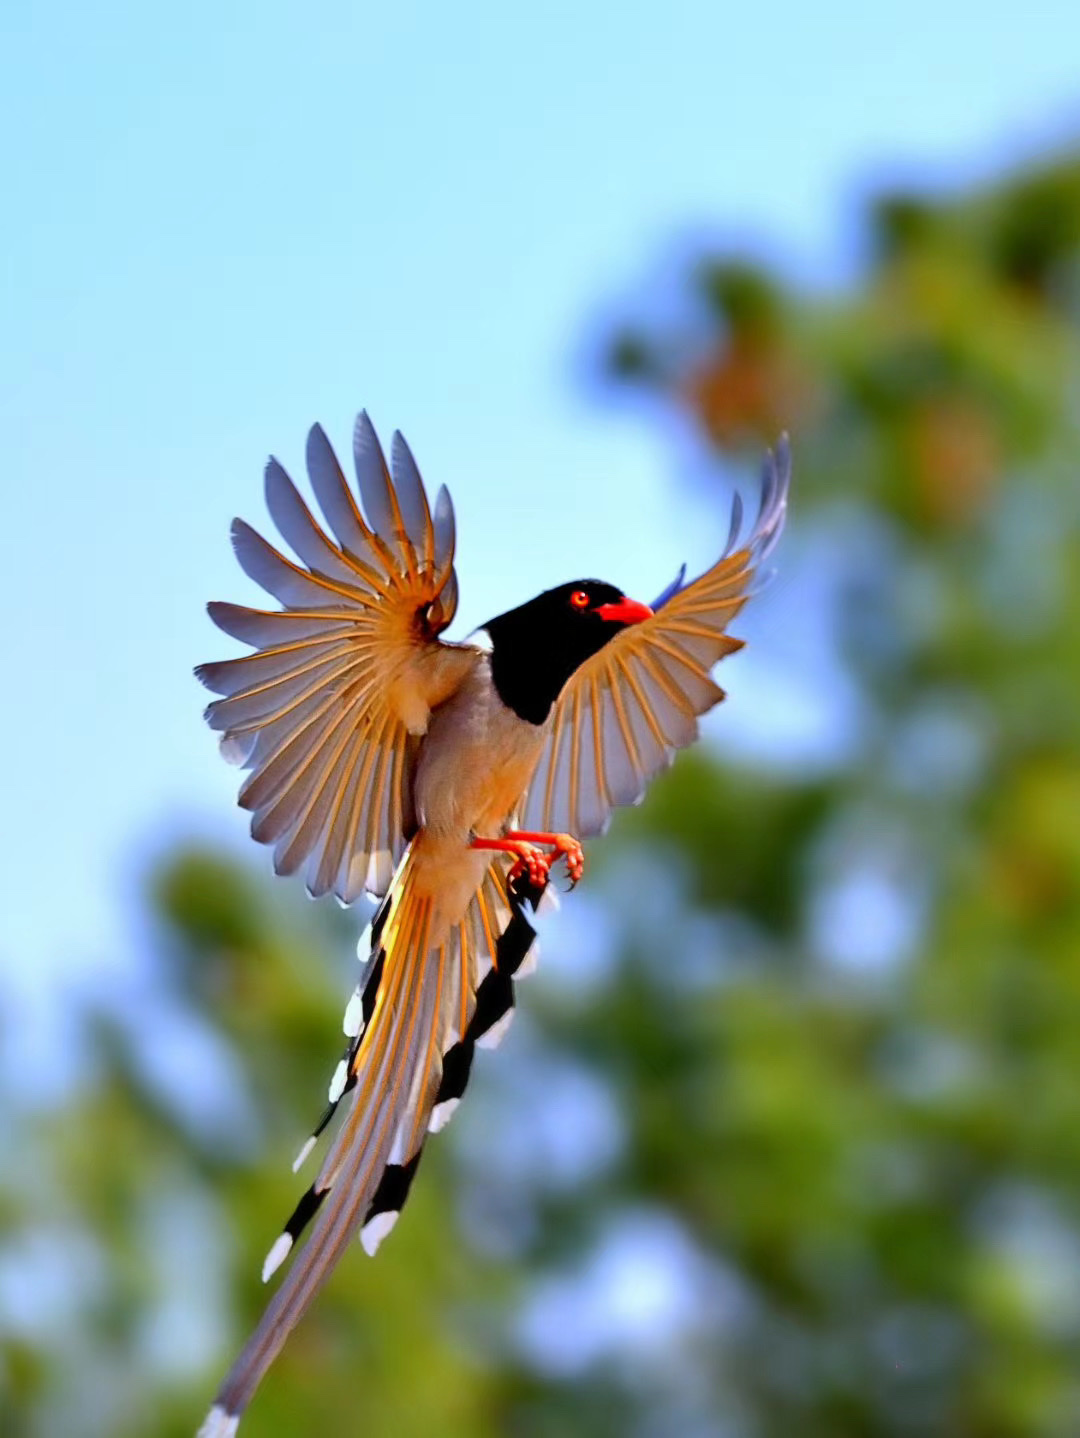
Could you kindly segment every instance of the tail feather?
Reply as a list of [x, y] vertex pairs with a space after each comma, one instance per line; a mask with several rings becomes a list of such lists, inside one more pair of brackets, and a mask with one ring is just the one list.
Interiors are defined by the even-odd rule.
[[372, 1019], [384, 969], [386, 952], [381, 943], [382, 933], [395, 892], [393, 885], [358, 944], [358, 956], [366, 965], [365, 975], [352, 994], [346, 1007], [343, 1027], [349, 1041], [335, 1070], [328, 1091], [328, 1102], [292, 1165], [294, 1173], [300, 1169], [334, 1116], [343, 1097], [353, 1089], [356, 1083], [355, 1060], [364, 1034]]
[[262, 1275], [267, 1279], [285, 1260], [308, 1224], [312, 1232], [222, 1385], [200, 1437], [235, 1432], [235, 1424], [273, 1359], [356, 1232], [370, 1255], [397, 1221], [419, 1164], [427, 1133], [442, 1128], [464, 1093], [476, 1047], [492, 1043], [514, 1011], [513, 977], [524, 965], [536, 934], [523, 910], [526, 900], [535, 908], [543, 891], [511, 896], [506, 881], [507, 866], [498, 860], [486, 873], [461, 922], [437, 935], [432, 900], [415, 880], [412, 848], [406, 854], [371, 928], [371, 966], [350, 1005], [355, 1016], [357, 997], [361, 1013], [330, 1091], [330, 1103], [297, 1160], [298, 1167], [347, 1095], [348, 1109], [312, 1185], [304, 1193], [267, 1257]]

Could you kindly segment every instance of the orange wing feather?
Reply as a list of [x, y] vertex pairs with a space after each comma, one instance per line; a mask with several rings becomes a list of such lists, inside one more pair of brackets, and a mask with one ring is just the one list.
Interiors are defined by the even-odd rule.
[[753, 580], [781, 532], [785, 516], [791, 461], [785, 439], [766, 460], [759, 511], [750, 535], [740, 544], [741, 506], [736, 503], [728, 546], [715, 566], [687, 586], [676, 585], [657, 602], [653, 617], [627, 628], [578, 669], [557, 701], [550, 736], [519, 811], [522, 829], [589, 836], [605, 829], [614, 807], [640, 801], [651, 778], [670, 763], [675, 752], [697, 738], [697, 719], [725, 696], [709, 675], [714, 664], [743, 645], [725, 631], [751, 593]]

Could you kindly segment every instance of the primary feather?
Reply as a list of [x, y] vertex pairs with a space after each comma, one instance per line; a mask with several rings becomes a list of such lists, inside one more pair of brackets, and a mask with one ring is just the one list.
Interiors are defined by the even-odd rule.
[[310, 431], [307, 454], [311, 483], [338, 541], [322, 531], [281, 465], [271, 459], [265, 474], [270, 516], [305, 568], [286, 558], [240, 519], [233, 526], [234, 545], [244, 572], [283, 604], [277, 613], [215, 603], [210, 616], [227, 632], [256, 647], [247, 657], [199, 666], [198, 677], [222, 697], [205, 711], [229, 756], [252, 770], [240, 791], [240, 804], [252, 812], [252, 836], [273, 846], [276, 872], [287, 874], [303, 869], [312, 894], [334, 893], [348, 904], [366, 889], [381, 895], [416, 826], [410, 791], [416, 736], [425, 732], [432, 708], [451, 692], [471, 660], [467, 652], [436, 642], [456, 608], [452, 534], [448, 545], [445, 513], [435, 528], [412, 457], [395, 445], [396, 473], [391, 478], [369, 420], [362, 413], [356, 429], [356, 466], [369, 520], [364, 520], [321, 428]]

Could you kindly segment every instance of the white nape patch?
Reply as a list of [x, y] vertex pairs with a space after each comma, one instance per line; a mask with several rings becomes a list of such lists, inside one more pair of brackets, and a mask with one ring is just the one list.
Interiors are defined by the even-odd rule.
[[332, 1104], [337, 1103], [344, 1092], [348, 1076], [348, 1069], [346, 1061], [342, 1059], [338, 1064], [331, 1079], [328, 1090], [328, 1101]]
[[357, 958], [362, 963], [366, 963], [371, 956], [372, 930], [372, 925], [370, 922], [362, 932], [357, 942]]
[[365, 1251], [369, 1256], [373, 1256], [381, 1243], [393, 1228], [400, 1214], [397, 1210], [388, 1210], [375, 1215], [362, 1229], [360, 1235], [360, 1242]]
[[316, 1145], [317, 1141], [317, 1135], [311, 1135], [302, 1146], [292, 1164], [292, 1173], [298, 1172]]
[[493, 1049], [499, 1044], [510, 1026], [514, 1015], [514, 1009], [510, 1007], [492, 1026], [476, 1039], [476, 1047], [486, 1049]]
[[514, 975], [515, 980], [531, 976], [536, 970], [540, 955], [540, 946], [539, 941], [534, 939]]
[[196, 1438], [233, 1438], [237, 1432], [239, 1423], [239, 1415], [230, 1415], [218, 1405], [214, 1405], [208, 1414], [206, 1419], [198, 1431]]
[[440, 1102], [433, 1108], [428, 1125], [429, 1132], [438, 1133], [449, 1121], [459, 1104], [460, 1099], [455, 1097]]
[[283, 1233], [278, 1236], [266, 1257], [262, 1269], [262, 1280], [265, 1284], [273, 1274], [282, 1264], [290, 1252], [294, 1242], [293, 1237], [287, 1233]]
[[343, 1017], [343, 1030], [345, 1035], [352, 1038], [358, 1037], [362, 1032], [364, 1027], [362, 990], [358, 987], [350, 998], [346, 1006]]

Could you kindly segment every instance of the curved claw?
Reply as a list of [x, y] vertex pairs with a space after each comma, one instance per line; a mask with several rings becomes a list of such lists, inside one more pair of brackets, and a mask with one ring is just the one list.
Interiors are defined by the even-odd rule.
[[580, 842], [570, 834], [513, 830], [498, 839], [475, 837], [471, 840], [471, 847], [486, 850], [496, 850], [514, 854], [516, 858], [508, 874], [508, 883], [512, 886], [519, 885], [525, 878], [531, 888], [542, 890], [549, 882], [551, 866], [561, 858], [565, 860], [571, 890], [580, 882], [584, 872], [584, 854]]
[[584, 873], [584, 855], [581, 843], [568, 834], [553, 835], [553, 851], [550, 862], [555, 862], [559, 858], [565, 858], [567, 872], [572, 890], [582, 878]]

